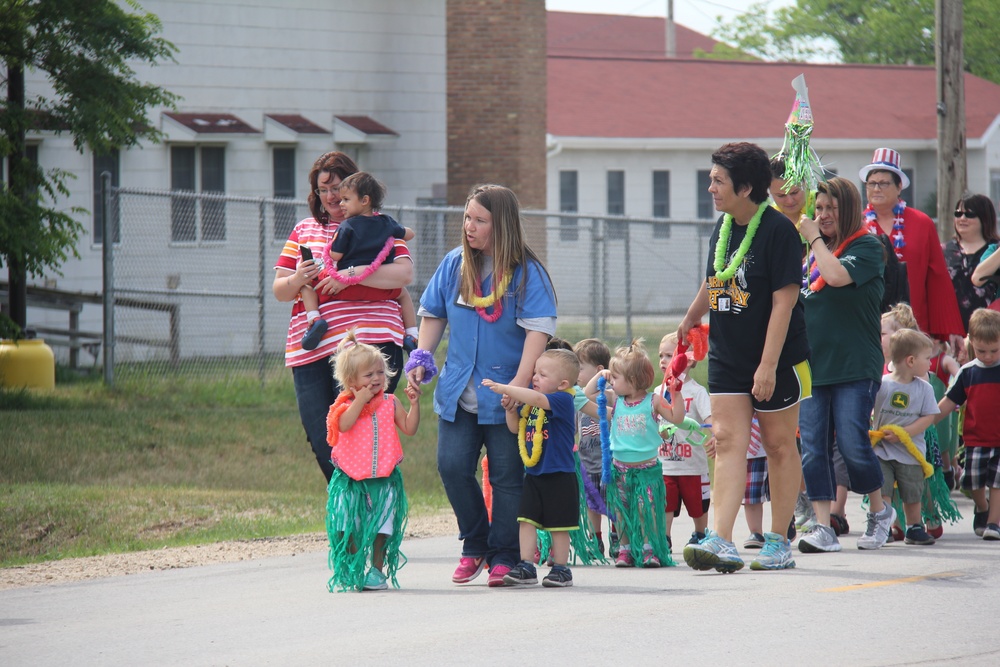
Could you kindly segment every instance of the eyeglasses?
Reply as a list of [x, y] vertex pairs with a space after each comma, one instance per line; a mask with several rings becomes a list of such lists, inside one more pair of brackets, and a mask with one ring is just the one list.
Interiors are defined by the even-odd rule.
[[894, 185], [894, 181], [867, 181], [866, 184], [867, 189], [874, 190], [881, 190], [885, 189], [890, 186]]
[[328, 195], [335, 194], [339, 194], [339, 188], [331, 189], [327, 189], [322, 188], [314, 190], [315, 194], [320, 197], [324, 197]]
[[954, 218], [964, 217], [968, 219], [977, 219], [979, 216], [975, 213], [970, 211], [964, 210], [954, 210]]

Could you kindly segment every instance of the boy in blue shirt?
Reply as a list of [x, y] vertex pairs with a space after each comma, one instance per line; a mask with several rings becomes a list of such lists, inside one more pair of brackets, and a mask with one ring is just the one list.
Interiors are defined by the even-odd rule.
[[519, 585], [538, 584], [534, 560], [537, 547], [537, 529], [549, 531], [552, 536], [551, 556], [554, 565], [541, 584], [547, 587], [572, 587], [572, 574], [567, 565], [570, 546], [569, 531], [579, 529], [579, 491], [576, 464], [573, 454], [576, 422], [573, 386], [579, 376], [580, 364], [574, 352], [562, 349], [551, 349], [543, 353], [536, 361], [531, 388], [500, 384], [486, 378], [481, 383], [493, 392], [509, 396], [523, 406], [520, 410], [512, 409], [506, 412], [507, 427], [518, 436], [519, 447], [526, 474], [518, 513], [520, 561], [504, 578], [505, 583]]

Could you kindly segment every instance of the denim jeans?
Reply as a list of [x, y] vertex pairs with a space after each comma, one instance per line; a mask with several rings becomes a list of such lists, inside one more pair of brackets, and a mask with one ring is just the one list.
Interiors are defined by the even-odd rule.
[[[511, 567], [518, 562], [520, 555], [517, 517], [524, 475], [515, 434], [511, 433], [506, 424], [479, 425], [477, 415], [468, 412], [459, 407], [453, 422], [439, 418], [438, 431], [438, 469], [447, 495], [456, 517], [463, 542], [462, 556], [485, 557], [490, 565], [503, 564]], [[481, 486], [475, 476], [484, 444], [489, 461], [489, 478], [493, 489], [492, 522], [488, 519]]]
[[[330, 460], [331, 452], [327, 440], [327, 418], [330, 407], [335, 401], [341, 390], [334, 378], [334, 368], [328, 357], [304, 365], [292, 367], [293, 381], [300, 419], [317, 461], [328, 483], [332, 476], [334, 467]], [[401, 375], [402, 361], [402, 349], [391, 342], [377, 345], [389, 359], [389, 366], [399, 372], [388, 381], [387, 392], [393, 393]]]
[[836, 483], [833, 460], [834, 432], [837, 446], [847, 468], [850, 490], [860, 494], [872, 493], [881, 488], [883, 480], [880, 464], [871, 445], [868, 433], [873, 405], [880, 383], [871, 379], [824, 386], [812, 386], [812, 397], [801, 403], [799, 424], [802, 447], [802, 464], [807, 493], [810, 500], [834, 500], [836, 496]]

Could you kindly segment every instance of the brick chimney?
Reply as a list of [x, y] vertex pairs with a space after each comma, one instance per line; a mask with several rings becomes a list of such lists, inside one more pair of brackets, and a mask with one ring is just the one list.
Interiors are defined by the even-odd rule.
[[[471, 186], [487, 182], [505, 185], [516, 193], [523, 209], [544, 209], [546, 205], [546, 112], [547, 82], [546, 57], [547, 49], [545, 0], [447, 0], [447, 118], [448, 204], [463, 206]], [[528, 221], [528, 241], [541, 257], [545, 256], [544, 221]]]

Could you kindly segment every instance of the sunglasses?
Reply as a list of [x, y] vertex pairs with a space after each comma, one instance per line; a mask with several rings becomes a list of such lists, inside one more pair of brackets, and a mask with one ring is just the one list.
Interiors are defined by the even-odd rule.
[[965, 217], [968, 219], [977, 219], [979, 216], [975, 213], [970, 211], [964, 210], [966, 211], [960, 210], [954, 210], [954, 218]]

